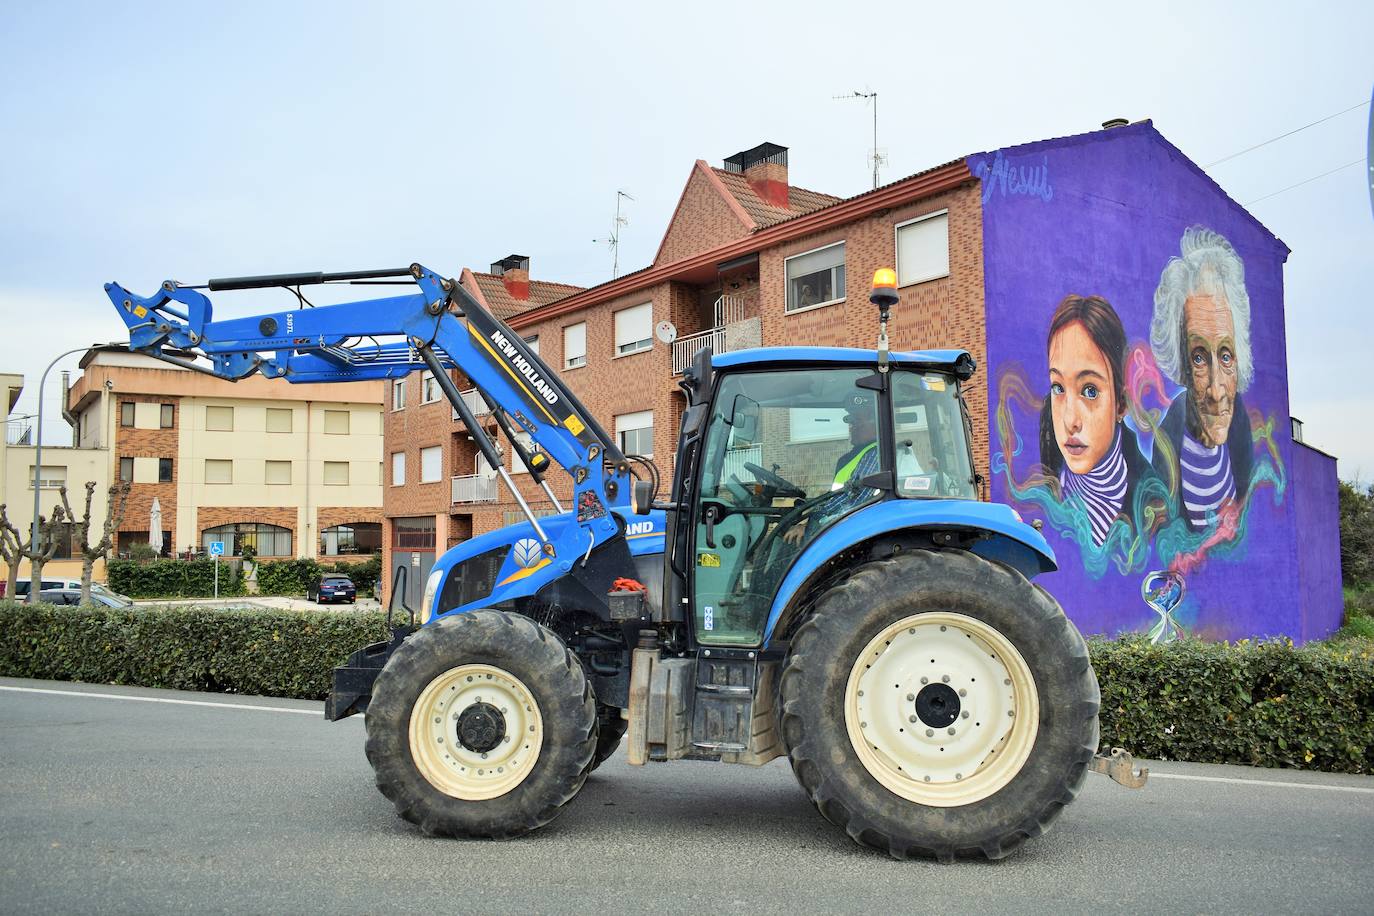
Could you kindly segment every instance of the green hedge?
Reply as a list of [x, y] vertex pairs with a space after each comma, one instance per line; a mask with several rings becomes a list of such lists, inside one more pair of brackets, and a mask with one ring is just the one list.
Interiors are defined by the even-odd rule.
[[[107, 562], [106, 573], [109, 587], [117, 593], [136, 598], [175, 598], [212, 597], [215, 593], [215, 561], [208, 559], [185, 560], [161, 559], [146, 562], [112, 559]], [[230, 562], [219, 562], [219, 596], [241, 596], [244, 591], [237, 564]]]
[[[1374, 774], [1374, 644], [1364, 640], [1296, 648], [1286, 642], [1225, 644], [1185, 641], [1163, 647], [1131, 639], [1112, 642], [1093, 640], [1090, 647], [1102, 689], [1102, 746], [1123, 746], [1139, 757]], [[190, 608], [119, 610], [0, 604], [0, 675], [317, 699], [329, 691], [331, 669], [362, 645], [386, 638], [384, 615], [377, 613], [234, 611]]]
[[373, 593], [381, 572], [381, 556], [374, 556], [363, 562], [323, 564], [313, 559], [303, 558], [259, 563], [257, 567], [258, 594], [292, 596], [305, 594], [307, 587], [317, 581], [323, 573], [339, 573], [348, 575], [355, 585], [359, 596], [365, 596]]
[[101, 607], [59, 607], [3, 602], [0, 611], [0, 675], [9, 676], [314, 699], [322, 699], [329, 691], [332, 669], [363, 645], [388, 638], [383, 615], [378, 613], [258, 611], [240, 612], [203, 608], [113, 610]]

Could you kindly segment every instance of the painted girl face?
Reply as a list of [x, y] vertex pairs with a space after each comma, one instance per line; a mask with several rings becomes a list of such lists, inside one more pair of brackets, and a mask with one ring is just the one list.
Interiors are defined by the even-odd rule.
[[1060, 329], [1050, 341], [1049, 352], [1051, 407], [1055, 437], [1068, 468], [1079, 475], [1089, 472], [1101, 462], [1112, 445], [1117, 425], [1124, 413], [1124, 405], [1116, 402], [1109, 363], [1080, 322], [1073, 322]]

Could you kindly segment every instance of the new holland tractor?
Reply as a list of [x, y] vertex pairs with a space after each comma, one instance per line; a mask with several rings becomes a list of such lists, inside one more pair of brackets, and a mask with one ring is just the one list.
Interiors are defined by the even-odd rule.
[[[169, 281], [147, 298], [108, 283], [105, 290], [129, 328], [131, 349], [228, 380], [255, 374], [301, 383], [396, 378], [426, 367], [527, 518], [525, 522], [467, 540], [436, 560], [417, 609], [403, 608], [390, 640], [361, 648], [337, 670], [325, 710], [330, 720], [366, 712], [366, 753], [380, 789], [404, 819], [437, 836], [505, 838], [546, 825], [575, 798], [590, 773], [623, 743], [630, 765], [686, 758], [758, 766], [784, 754], [817, 810], [858, 842], [900, 857], [1004, 856], [1045, 829], [1075, 796], [1090, 768], [1139, 786], [1128, 755], [1097, 756], [1099, 690], [1083, 639], [1035, 577], [1056, 568], [1052, 551], [1038, 530], [1005, 506], [981, 501], [970, 448], [970, 420], [961, 392], [976, 367], [963, 350], [889, 352], [886, 327], [897, 298], [892, 271], [878, 271], [873, 292], [879, 327], [876, 350], [792, 347], [697, 355], [680, 383], [686, 398], [671, 484], [663, 493], [653, 463], [625, 453], [536, 352], [457, 283], [416, 263], [407, 269], [229, 278], [195, 286]], [[501, 449], [471, 411], [449, 374], [461, 369], [492, 407], [496, 425], [557, 514], [537, 517], [502, 466]], [[216, 321], [205, 291], [286, 288], [297, 297], [290, 310]], [[305, 284], [413, 283], [405, 295], [314, 308], [300, 291]], [[557, 464], [571, 477], [573, 497], [565, 509], [544, 477]], [[389, 621], [406, 588], [395, 582]]]

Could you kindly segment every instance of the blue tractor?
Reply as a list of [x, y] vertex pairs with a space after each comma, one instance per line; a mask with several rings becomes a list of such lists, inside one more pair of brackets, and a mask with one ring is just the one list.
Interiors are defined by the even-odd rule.
[[[796, 347], [698, 354], [681, 382], [686, 398], [671, 484], [663, 491], [651, 461], [625, 453], [538, 355], [457, 283], [416, 264], [399, 270], [228, 278], [193, 286], [169, 281], [150, 297], [106, 285], [138, 351], [229, 380], [257, 373], [295, 383], [393, 378], [427, 367], [527, 517], [524, 522], [465, 541], [435, 562], [418, 609], [402, 615], [390, 640], [361, 648], [335, 671], [327, 717], [366, 712], [366, 751], [379, 787], [402, 817], [439, 836], [510, 838], [547, 824], [577, 795], [588, 774], [623, 743], [629, 764], [689, 758], [758, 766], [784, 754], [820, 813], [861, 843], [900, 857], [1004, 856], [1048, 827], [1095, 768], [1128, 785], [1144, 782], [1124, 756], [1097, 757], [1099, 690], [1084, 641], [1052, 597], [1032, 581], [1056, 563], [1041, 533], [1006, 506], [983, 502], [971, 455], [971, 425], [961, 391], [976, 367], [964, 351], [889, 352], [885, 326], [897, 298], [891, 270], [874, 277], [880, 332], [875, 350]], [[449, 372], [463, 371], [492, 407], [497, 426], [556, 512], [537, 516], [503, 469], [500, 448], [463, 400]], [[287, 288], [297, 299], [288, 311], [216, 321], [206, 291]], [[415, 293], [311, 308], [304, 284], [413, 283]], [[572, 505], [563, 507], [544, 477], [556, 463], [572, 478]], [[395, 582], [392, 613], [405, 587]]]

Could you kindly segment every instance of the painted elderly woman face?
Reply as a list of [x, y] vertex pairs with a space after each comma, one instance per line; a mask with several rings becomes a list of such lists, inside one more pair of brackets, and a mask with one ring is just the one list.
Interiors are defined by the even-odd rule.
[[1203, 445], [1214, 446], [1226, 443], [1232, 421], [1237, 385], [1237, 365], [1235, 356], [1234, 325], [1226, 297], [1196, 293], [1187, 298], [1184, 307], [1185, 352], [1187, 357], [1189, 392], [1197, 411]]
[[1049, 352], [1051, 407], [1055, 437], [1068, 468], [1076, 474], [1088, 473], [1101, 462], [1112, 445], [1117, 425], [1124, 411], [1124, 405], [1117, 404], [1108, 361], [1080, 322], [1072, 322], [1059, 330], [1049, 342]]

